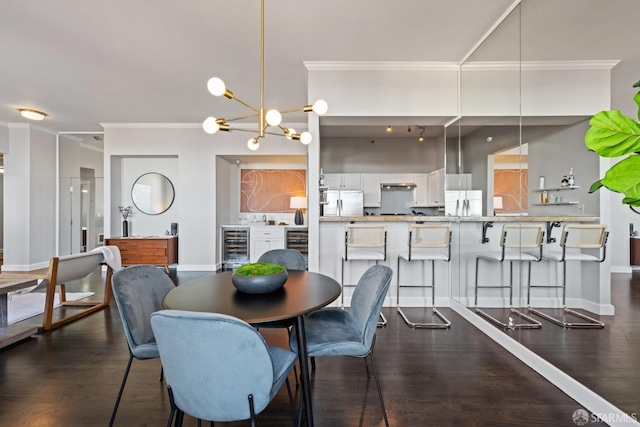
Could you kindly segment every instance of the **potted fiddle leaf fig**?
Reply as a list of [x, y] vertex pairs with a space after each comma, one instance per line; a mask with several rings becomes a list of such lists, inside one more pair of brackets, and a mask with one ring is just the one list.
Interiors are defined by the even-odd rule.
[[[603, 157], [614, 157], [627, 156], [609, 169], [603, 178], [593, 183], [588, 192], [592, 193], [604, 186], [612, 191], [624, 194], [623, 203], [629, 205], [632, 210], [639, 213], [635, 208], [640, 207], [640, 123], [634, 119], [626, 116], [616, 109], [611, 111], [602, 111], [593, 116], [590, 121], [591, 128], [585, 134], [585, 143], [588, 148]], [[640, 91], [635, 95], [634, 100], [638, 107], [638, 117], [640, 121]], [[639, 81], [632, 87], [640, 87]]]

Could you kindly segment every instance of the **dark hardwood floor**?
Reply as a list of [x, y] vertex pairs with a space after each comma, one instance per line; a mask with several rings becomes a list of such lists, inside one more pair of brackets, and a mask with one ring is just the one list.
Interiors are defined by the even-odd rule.
[[[574, 426], [572, 415], [579, 405], [449, 309], [440, 310], [454, 323], [450, 330], [414, 330], [407, 327], [393, 308], [384, 308], [389, 325], [379, 329], [375, 355], [391, 426]], [[107, 425], [128, 357], [128, 351], [117, 309], [114, 304], [108, 308], [0, 351], [0, 426], [86, 426]], [[640, 322], [620, 307], [613, 324], [593, 335], [571, 330], [561, 334], [563, 341], [555, 344], [536, 331], [529, 331], [521, 336], [523, 342], [568, 371], [578, 379], [604, 395], [619, 396], [622, 403], [609, 399], [629, 412], [636, 412], [639, 369], [636, 362], [639, 348], [638, 333], [632, 328]], [[316, 426], [384, 426], [373, 379], [368, 382], [363, 361], [358, 358], [318, 358], [316, 375], [311, 379]], [[116, 426], [165, 426], [169, 407], [164, 383], [159, 383], [160, 361], [135, 361], [133, 365], [116, 420]], [[258, 418], [258, 426], [292, 426], [286, 391], [282, 390], [271, 404]], [[622, 275], [614, 280], [615, 288], [626, 289], [634, 299], [637, 314], [638, 281], [626, 283]], [[68, 291], [95, 290], [101, 274], [97, 273], [89, 280], [68, 285]], [[262, 329], [263, 334], [270, 343], [286, 345], [285, 330]], [[206, 273], [174, 272], [170, 273], [176, 283], [182, 283]], [[187, 417], [184, 425], [196, 425], [196, 421]], [[412, 308], [411, 314], [418, 315], [425, 310]], [[39, 323], [37, 316], [24, 322]], [[221, 425], [247, 426], [246, 422]]]

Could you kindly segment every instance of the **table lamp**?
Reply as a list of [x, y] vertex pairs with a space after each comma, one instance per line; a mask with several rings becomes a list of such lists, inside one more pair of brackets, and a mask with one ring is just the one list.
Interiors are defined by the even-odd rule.
[[495, 216], [496, 210], [500, 210], [503, 209], [503, 201], [502, 197], [496, 196], [493, 197], [493, 202], [494, 214]]
[[290, 209], [296, 209], [294, 220], [295, 225], [301, 225], [304, 223], [304, 219], [302, 209], [306, 208], [307, 204], [307, 197], [290, 197]]

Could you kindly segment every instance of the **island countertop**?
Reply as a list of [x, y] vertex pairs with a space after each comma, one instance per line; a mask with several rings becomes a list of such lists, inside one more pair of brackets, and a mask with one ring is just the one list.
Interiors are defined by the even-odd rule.
[[323, 222], [387, 222], [452, 222], [456, 223], [461, 222], [599, 222], [601, 217], [593, 216], [463, 216], [430, 216], [426, 215], [422, 216], [408, 215], [383, 215], [381, 216], [373, 215], [371, 216], [336, 216], [320, 217], [318, 221]]

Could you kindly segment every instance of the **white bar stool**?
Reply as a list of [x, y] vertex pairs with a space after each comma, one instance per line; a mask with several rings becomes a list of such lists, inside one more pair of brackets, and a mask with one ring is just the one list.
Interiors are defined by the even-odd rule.
[[[342, 260], [341, 283], [343, 290], [341, 293], [341, 307], [344, 308], [344, 287], [356, 287], [352, 285], [345, 284], [344, 277], [345, 263], [355, 261], [375, 261], [376, 265], [380, 261], [386, 261], [387, 245], [387, 232], [386, 225], [382, 224], [372, 224], [361, 223], [357, 224], [347, 224], [345, 228], [345, 251]], [[377, 323], [380, 326], [385, 326], [387, 321], [384, 315], [380, 313], [382, 321]]]
[[[413, 328], [446, 329], [450, 327], [451, 323], [447, 318], [438, 311], [435, 305], [435, 260], [449, 262], [451, 258], [451, 229], [450, 225], [439, 225], [411, 224], [409, 230], [408, 251], [399, 254], [397, 260], [397, 310], [407, 325]], [[405, 315], [400, 306], [400, 288], [431, 288], [431, 300], [433, 313], [441, 319], [444, 323], [413, 322]], [[432, 276], [431, 285], [400, 285], [400, 270], [401, 260], [408, 262], [421, 261], [424, 270], [424, 261], [431, 261], [431, 268]]]
[[[585, 224], [566, 224], [563, 228], [560, 240], [561, 252], [557, 253], [550, 252], [543, 255], [545, 260], [562, 263], [562, 284], [550, 285], [541, 285], [529, 286], [533, 288], [560, 288], [562, 292], [562, 299], [563, 313], [567, 313], [581, 319], [586, 322], [567, 322], [565, 318], [561, 319], [556, 318], [530, 307], [528, 311], [565, 328], [605, 328], [604, 323], [566, 307], [566, 267], [567, 261], [591, 262], [604, 262], [606, 255], [606, 244], [608, 237], [607, 227], [603, 225]], [[599, 256], [583, 253], [581, 249], [599, 249]], [[527, 304], [530, 304], [530, 290], [527, 297]]]
[[[535, 319], [513, 308], [513, 262], [526, 262], [528, 266], [527, 288], [529, 288], [531, 280], [531, 262], [539, 262], [542, 258], [542, 247], [544, 235], [543, 226], [533, 225], [504, 225], [502, 230], [500, 243], [501, 251], [497, 252], [484, 252], [476, 258], [475, 289], [474, 304], [476, 313], [500, 327], [507, 329], [540, 328], [542, 324]], [[478, 308], [478, 292], [480, 288], [500, 289], [509, 288], [509, 298], [510, 312], [527, 321], [527, 323], [517, 323], [510, 315], [508, 322], [502, 322], [484, 311]], [[510, 279], [508, 285], [478, 285], [480, 260], [502, 263], [509, 260], [509, 271]], [[522, 250], [530, 250], [535, 249], [536, 251], [527, 252]]]

